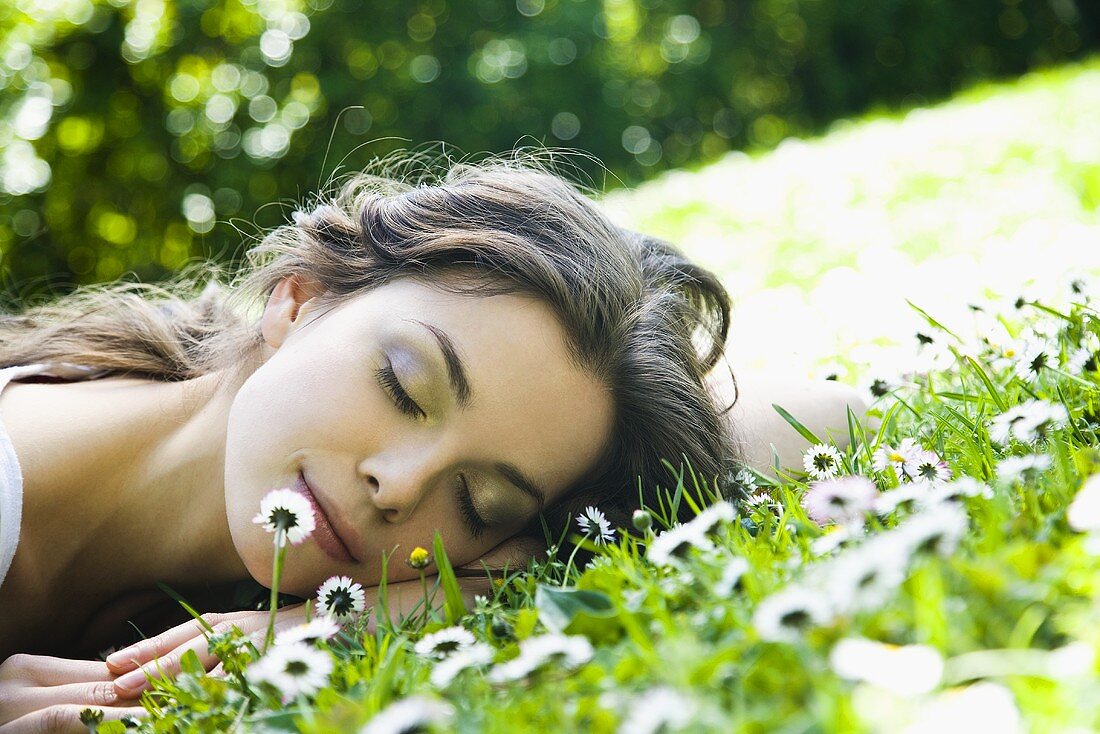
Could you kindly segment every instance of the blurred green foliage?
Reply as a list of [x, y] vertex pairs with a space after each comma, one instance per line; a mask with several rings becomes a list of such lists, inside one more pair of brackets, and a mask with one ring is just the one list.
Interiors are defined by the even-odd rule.
[[287, 219], [294, 203], [326, 182], [394, 149], [442, 140], [456, 156], [532, 144], [573, 147], [595, 154], [608, 169], [586, 159], [572, 163], [597, 188], [636, 183], [663, 169], [699, 165], [735, 148], [769, 148], [785, 137], [817, 132], [834, 119], [876, 107], [924, 104], [984, 78], [1009, 76], [1083, 55], [1100, 44], [1100, 5], [1074, 0], [1005, 0], [973, 4], [935, 0], [601, 0], [417, 0], [405, 3], [315, 0], [8, 0], [0, 3], [0, 230], [5, 296], [12, 301], [124, 275], [153, 281], [198, 256], [234, 260], [246, 237]]

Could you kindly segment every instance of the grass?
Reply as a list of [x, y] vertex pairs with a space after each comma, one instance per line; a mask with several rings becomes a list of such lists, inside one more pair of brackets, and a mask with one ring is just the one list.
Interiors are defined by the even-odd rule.
[[[213, 639], [229, 676], [211, 678], [192, 655], [174, 681], [157, 681], [143, 699], [152, 716], [141, 728], [158, 731], [398, 731], [401, 700], [424, 718], [435, 712], [442, 730], [640, 732], [677, 731], [765, 732], [1090, 731], [1100, 728], [1100, 604], [1100, 516], [1080, 489], [1099, 486], [1100, 318], [1088, 284], [1044, 283], [1042, 297], [983, 297], [964, 323], [937, 306], [935, 285], [915, 292], [907, 305], [897, 291], [910, 279], [888, 271], [861, 273], [894, 295], [925, 337], [909, 359], [882, 365], [871, 408], [878, 430], [867, 431], [854, 419], [833, 479], [796, 472], [773, 484], [758, 475], [749, 501], [716, 505], [713, 491], [684, 476], [669, 501], [690, 503], [703, 513], [688, 525], [669, 529], [661, 508], [647, 508], [651, 527], [641, 539], [619, 532], [584, 570], [534, 559], [466, 610], [442, 562], [436, 614], [426, 625], [419, 613], [380, 624], [372, 634], [355, 625], [331, 641], [310, 643], [333, 664], [322, 690], [287, 701], [246, 674], [259, 652], [231, 633]], [[655, 193], [637, 194], [642, 210], [657, 200], [655, 217], [673, 234], [709, 217], [735, 241], [784, 243], [753, 264], [762, 285], [779, 284], [816, 292], [829, 277], [815, 275], [828, 263], [867, 260], [867, 247], [948, 263], [966, 238], [964, 209], [989, 237], [972, 243], [976, 258], [998, 246], [1013, 254], [1035, 193], [1046, 227], [1032, 235], [1051, 247], [1013, 267], [1049, 273], [1068, 232], [1095, 232], [1096, 156], [1051, 160], [1050, 147], [1092, 145], [1072, 136], [1099, 113], [1096, 63], [1026, 78], [1013, 87], [978, 90], [941, 108], [843, 127], [825, 138], [653, 185], [655, 191], [686, 185], [678, 204]], [[487, 657], [442, 682], [439, 670], [453, 664], [415, 651], [424, 636], [456, 625], [472, 634]], [[889, 220], [875, 224], [861, 250], [817, 216], [864, 218], [881, 209]], [[1000, 177], [1006, 197], [1017, 178], [1022, 189], [1000, 208], [953, 182]], [[1078, 119], [1053, 118], [1071, 97], [1080, 103]], [[866, 379], [871, 369], [850, 356], [848, 379]], [[742, 209], [721, 209], [733, 190], [749, 196]], [[897, 465], [889, 455], [910, 439], [909, 463]], [[1036, 182], [1033, 171], [1047, 171], [1058, 185]], [[969, 277], [998, 283], [1006, 271]], [[872, 150], [854, 164], [843, 151]], [[122, 723], [106, 722], [98, 731], [122, 732]], [[1024, 144], [1025, 129], [1046, 147]], [[850, 314], [836, 320], [846, 328], [859, 319]], [[817, 201], [816, 215], [795, 204]], [[834, 358], [817, 343], [815, 357]], [[968, 159], [943, 152], [964, 149]]]
[[619, 223], [680, 243], [691, 256], [722, 274], [735, 302], [732, 350], [743, 367], [787, 368], [802, 375], [838, 372], [853, 383], [872, 379], [859, 364], [872, 363], [879, 369], [899, 368], [912, 360], [916, 345], [911, 334], [923, 324], [904, 303], [908, 298], [952, 323], [969, 320], [968, 303], [1013, 299], [1025, 287], [1048, 300], [1077, 272], [1100, 269], [1100, 215], [1100, 59], [1036, 72], [1009, 84], [983, 84], [940, 105], [836, 123], [828, 134], [816, 139], [788, 139], [771, 151], [736, 152], [698, 171], [668, 173], [629, 192], [614, 192], [603, 201]]

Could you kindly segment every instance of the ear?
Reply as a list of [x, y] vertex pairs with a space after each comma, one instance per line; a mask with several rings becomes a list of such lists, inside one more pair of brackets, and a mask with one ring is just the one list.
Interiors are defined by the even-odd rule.
[[296, 325], [305, 314], [318, 304], [316, 297], [321, 295], [322, 289], [317, 281], [300, 274], [295, 274], [281, 279], [271, 293], [261, 320], [261, 331], [265, 341], [272, 348], [279, 348]]

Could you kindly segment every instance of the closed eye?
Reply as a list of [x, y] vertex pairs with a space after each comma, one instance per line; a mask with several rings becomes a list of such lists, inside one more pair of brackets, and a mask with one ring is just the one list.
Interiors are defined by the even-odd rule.
[[426, 418], [426, 413], [408, 394], [397, 377], [391, 363], [388, 361], [375, 372], [380, 384], [393, 400], [397, 406], [402, 412], [415, 418]]

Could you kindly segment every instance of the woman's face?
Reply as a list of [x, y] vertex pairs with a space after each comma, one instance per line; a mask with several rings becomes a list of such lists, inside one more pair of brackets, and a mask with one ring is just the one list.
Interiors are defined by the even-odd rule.
[[[368, 586], [380, 582], [382, 554], [392, 552], [386, 574], [393, 581], [418, 577], [403, 561], [416, 545], [431, 549], [434, 531], [439, 531], [453, 565], [472, 562], [521, 529], [538, 512], [537, 492], [548, 507], [591, 468], [609, 440], [614, 412], [607, 389], [567, 359], [564, 331], [548, 304], [516, 295], [474, 296], [454, 294], [408, 278], [389, 283], [326, 311], [296, 279], [284, 279], [272, 294], [262, 321], [267, 359], [238, 390], [229, 414], [224, 488], [233, 543], [253, 578], [270, 586], [274, 537], [252, 521], [265, 494], [278, 487], [299, 487], [299, 471], [353, 558], [339, 558], [323, 551], [320, 531], [288, 551], [279, 589], [307, 597], [331, 575], [348, 575]], [[468, 486], [470, 505], [463, 509]]]

